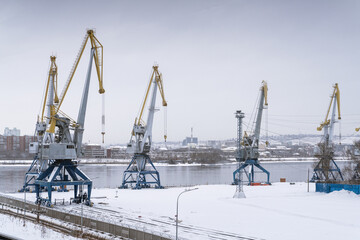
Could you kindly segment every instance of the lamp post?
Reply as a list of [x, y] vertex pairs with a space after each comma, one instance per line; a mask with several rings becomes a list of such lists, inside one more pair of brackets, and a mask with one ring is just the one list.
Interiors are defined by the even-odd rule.
[[26, 189], [24, 186], [24, 219], [23, 226], [25, 226], [25, 222], [26, 210]]
[[178, 211], [179, 201], [179, 197], [184, 193], [189, 192], [195, 190], [199, 189], [198, 188], [194, 188], [192, 189], [186, 189], [178, 195], [177, 199], [176, 212], [176, 240], [178, 240]]

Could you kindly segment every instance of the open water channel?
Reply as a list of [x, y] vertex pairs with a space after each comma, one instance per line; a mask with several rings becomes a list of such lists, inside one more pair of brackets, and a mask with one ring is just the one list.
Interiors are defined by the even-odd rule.
[[[175, 166], [171, 165], [161, 166], [156, 166], [160, 174], [161, 184], [164, 186], [186, 186], [210, 184], [231, 184], [233, 179], [233, 172], [238, 165], [234, 164], [213, 165], [193, 165]], [[287, 182], [307, 181], [308, 168], [312, 177], [313, 162], [308, 161], [300, 162], [287, 162], [281, 161], [279, 162], [265, 162], [261, 165], [270, 172], [270, 182], [279, 182], [281, 178], [286, 178]], [[93, 180], [93, 186], [96, 188], [114, 188], [121, 185], [123, 172], [128, 165], [112, 164], [87, 164], [79, 167]], [[27, 171], [29, 166], [25, 165], [0, 165], [0, 192], [15, 192], [23, 186], [25, 172]], [[258, 171], [255, 177], [257, 181], [265, 181], [266, 175]], [[341, 169], [348, 163], [343, 161], [336, 161]]]

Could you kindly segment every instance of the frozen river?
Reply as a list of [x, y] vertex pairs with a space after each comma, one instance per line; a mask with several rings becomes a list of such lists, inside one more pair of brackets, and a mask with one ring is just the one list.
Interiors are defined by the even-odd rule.
[[[201, 166], [197, 165], [175, 166], [156, 166], [160, 174], [161, 184], [164, 186], [184, 186], [193, 185], [216, 184], [231, 184], [232, 180], [232, 174], [238, 164], [227, 164], [223, 165], [211, 165]], [[303, 181], [307, 181], [307, 172], [309, 168], [312, 171], [313, 162], [265, 162], [261, 165], [270, 172], [270, 182], [279, 182], [281, 178], [286, 178], [287, 182]], [[95, 188], [102, 188], [107, 187], [114, 188], [121, 185], [123, 172], [126, 167], [125, 165], [106, 164], [102, 165], [83, 165], [79, 167], [93, 180]], [[0, 192], [14, 192], [22, 187], [24, 179], [24, 175], [29, 166], [21, 165], [0, 165], [0, 174], [1, 178], [0, 185]], [[259, 173], [255, 177], [257, 181], [264, 181], [266, 178], [265, 174]], [[347, 164], [346, 162], [337, 161], [340, 168]], [[311, 177], [312, 172], [309, 172]]]

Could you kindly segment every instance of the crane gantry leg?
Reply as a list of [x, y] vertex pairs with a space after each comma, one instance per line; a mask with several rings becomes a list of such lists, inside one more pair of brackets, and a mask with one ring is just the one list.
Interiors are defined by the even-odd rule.
[[[70, 160], [57, 160], [49, 166], [43, 173], [41, 173], [35, 181], [36, 204], [40, 203], [49, 207], [53, 206], [52, 205], [52, 191], [57, 185], [62, 191], [67, 188], [64, 186], [70, 185], [74, 185], [74, 200], [84, 199], [86, 205], [91, 205], [91, 196], [92, 182], [77, 166], [74, 161]], [[88, 187], [87, 195], [85, 199], [82, 194], [79, 197], [78, 192], [78, 187], [83, 185], [87, 185]], [[43, 199], [40, 195], [40, 188], [46, 188], [48, 192], [48, 197]], [[67, 176], [66, 171], [68, 174]]]
[[[159, 173], [152, 162], [150, 158], [147, 154], [135, 154], [132, 159], [126, 170], [124, 171], [122, 184], [119, 188], [128, 188], [129, 183], [133, 189], [150, 188], [151, 184], [155, 184], [155, 188], [164, 188], [161, 186]], [[148, 166], [146, 169], [146, 164]]]
[[270, 172], [265, 169], [265, 168], [261, 166], [258, 160], [250, 159], [249, 159], [244, 162], [245, 163], [240, 164], [239, 168], [234, 171], [233, 174], [233, 184], [236, 185], [238, 184], [238, 179], [239, 179], [238, 175], [240, 172], [241, 171], [245, 171], [246, 167], [249, 167], [248, 175], [247, 173], [246, 175], [248, 179], [248, 185], [253, 185], [251, 184], [255, 183], [255, 173], [254, 171], [255, 167], [259, 169], [264, 173], [267, 175], [267, 180], [265, 183], [270, 185]]

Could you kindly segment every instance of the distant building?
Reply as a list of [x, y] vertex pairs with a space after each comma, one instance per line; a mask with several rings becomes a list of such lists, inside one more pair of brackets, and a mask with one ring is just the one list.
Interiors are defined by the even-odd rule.
[[107, 158], [112, 158], [119, 159], [126, 158], [126, 146], [111, 146], [111, 147], [107, 149]]
[[189, 146], [194, 147], [198, 145], [198, 139], [197, 137], [193, 137], [193, 128], [191, 128], [191, 137], [187, 137], [183, 140], [182, 145], [185, 146]]
[[194, 145], [198, 145], [198, 138], [196, 137], [187, 137], [183, 140], [182, 144], [183, 146]]
[[221, 141], [212, 140], [208, 140], [207, 142], [207, 146], [214, 148], [221, 148]]
[[36, 141], [36, 137], [32, 136], [19, 136], [9, 135], [11, 136], [0, 135], [0, 151], [13, 151], [24, 152], [28, 152], [30, 143]]
[[105, 158], [107, 157], [107, 153], [106, 149], [102, 148], [102, 146], [98, 144], [84, 144], [83, 147], [84, 157], [87, 158]]
[[4, 129], [4, 136], [20, 136], [20, 130], [16, 128], [11, 129], [7, 127]]

